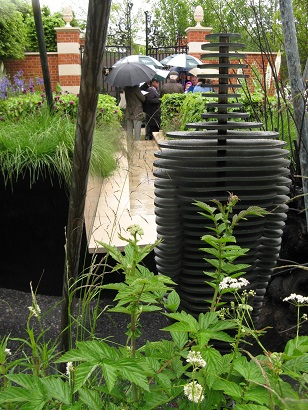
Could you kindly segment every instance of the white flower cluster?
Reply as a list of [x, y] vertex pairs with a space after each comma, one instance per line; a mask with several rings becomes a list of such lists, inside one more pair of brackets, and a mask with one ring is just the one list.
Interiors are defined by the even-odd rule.
[[249, 281], [243, 278], [236, 278], [226, 277], [220, 282], [219, 287], [220, 290], [231, 289], [238, 290], [248, 285], [249, 283]]
[[284, 302], [288, 302], [302, 305], [304, 304], [308, 304], [308, 297], [305, 297], [301, 295], [298, 295], [294, 293], [291, 294], [291, 295], [283, 299]]
[[30, 287], [32, 299], [32, 306], [28, 307], [30, 312], [32, 316], [39, 317], [41, 313], [41, 310], [38, 304], [35, 293], [33, 292], [32, 283], [31, 281], [30, 283]]
[[206, 366], [206, 362], [202, 357], [200, 352], [198, 351], [193, 351], [191, 350], [188, 354], [186, 361], [189, 363], [190, 363], [196, 368], [202, 368]]
[[4, 351], [4, 353], [8, 356], [12, 355], [11, 354], [11, 349], [6, 348]]
[[141, 236], [145, 235], [144, 234], [144, 232], [142, 228], [138, 225], [136, 224], [132, 224], [134, 225], [130, 225], [126, 230], [128, 232], [133, 236], [137, 234]]
[[67, 362], [66, 369], [66, 373], [69, 377], [74, 370], [74, 367], [72, 362]]
[[30, 306], [28, 307], [30, 312], [33, 315], [31, 316], [39, 317], [41, 312], [41, 310], [39, 306], [37, 305], [39, 304], [34, 304], [34, 306]]
[[238, 304], [238, 307], [240, 310], [253, 311], [253, 307], [247, 304]]
[[184, 393], [187, 398], [191, 401], [195, 403], [199, 403], [203, 401], [204, 399], [203, 390], [202, 386], [195, 381], [192, 381], [184, 386]]

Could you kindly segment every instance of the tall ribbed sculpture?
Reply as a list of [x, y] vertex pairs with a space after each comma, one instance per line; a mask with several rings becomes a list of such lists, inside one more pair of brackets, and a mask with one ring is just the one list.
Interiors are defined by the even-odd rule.
[[[219, 42], [203, 44], [203, 50], [212, 48], [216, 52], [204, 54], [201, 58], [218, 59], [218, 63], [205, 64], [202, 68], [218, 68], [216, 92], [202, 95], [216, 98], [217, 102], [207, 104], [209, 111], [201, 115], [205, 122], [186, 124], [191, 131], [178, 131], [166, 133], [169, 139], [160, 143], [161, 151], [155, 153], [155, 210], [158, 236], [162, 241], [155, 250], [155, 259], [158, 272], [172, 277], [178, 284], [177, 290], [181, 297], [181, 308], [194, 315], [207, 311], [208, 306], [204, 301], [211, 298], [213, 289], [204, 282], [209, 279], [203, 272], [214, 269], [204, 260], [205, 254], [199, 249], [205, 245], [200, 238], [206, 233], [205, 228], [209, 221], [198, 214], [198, 208], [192, 204], [195, 200], [206, 202], [216, 199], [226, 203], [230, 192], [236, 194], [240, 199], [235, 209], [236, 213], [253, 205], [257, 205], [271, 212], [265, 217], [250, 217], [239, 225], [234, 232], [238, 244], [250, 250], [247, 255], [237, 261], [250, 264], [244, 277], [250, 281], [249, 287], [257, 292], [253, 302], [253, 318], [257, 320], [267, 286], [279, 254], [283, 227], [288, 208], [286, 204], [289, 188], [287, 150], [283, 149], [284, 142], [279, 140], [277, 132], [261, 131], [262, 124], [244, 121], [249, 115], [238, 111], [242, 106], [234, 101], [240, 96], [235, 90], [242, 86], [236, 79], [248, 77], [243, 74], [236, 74], [238, 69], [244, 69], [246, 65], [239, 63], [232, 63], [233, 58], [240, 62], [246, 56], [238, 51], [245, 46], [232, 41], [240, 35], [227, 33], [207, 35], [207, 39], [219, 38]], [[213, 78], [213, 74], [198, 76], [202, 78]]]

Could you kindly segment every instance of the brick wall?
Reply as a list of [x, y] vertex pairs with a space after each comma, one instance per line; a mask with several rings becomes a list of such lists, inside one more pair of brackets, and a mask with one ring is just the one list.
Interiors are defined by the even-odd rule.
[[[273, 53], [268, 56], [259, 52], [248, 52], [244, 50], [238, 50], [247, 56], [242, 62], [243, 64], [247, 64], [248, 68], [243, 70], [243, 73], [249, 76], [247, 83], [250, 90], [252, 93], [254, 91], [254, 87], [253, 80], [256, 76], [255, 70], [257, 70], [259, 74], [257, 75], [261, 80], [262, 87], [264, 84], [264, 78], [267, 67], [269, 61], [271, 62], [271, 66], [274, 66], [274, 62], [278, 53]], [[206, 54], [206, 43], [210, 42], [206, 38], [207, 34], [211, 34], [211, 27], [203, 27], [197, 26], [195, 27], [190, 27], [186, 29], [187, 38], [187, 42], [190, 50], [188, 53], [199, 59], [204, 63], [217, 63], [218, 61], [201, 58], [201, 56]], [[268, 91], [270, 94], [274, 92], [273, 83]], [[204, 50], [200, 51], [201, 45], [204, 45]], [[237, 63], [240, 61], [232, 60], [233, 63]], [[219, 42], [218, 38], [213, 42]], [[210, 52], [213, 50], [209, 48], [208, 51]], [[214, 83], [217, 81], [213, 80], [212, 82]], [[195, 51], [198, 49], [199, 47], [199, 51]]]
[[[34, 80], [39, 77], [39, 78], [43, 78], [39, 53], [25, 53], [25, 58], [21, 60], [10, 60], [4, 61], [4, 65], [7, 73], [12, 80], [14, 76], [19, 70], [22, 70], [27, 81], [31, 78]], [[50, 75], [52, 90], [55, 91], [57, 83], [59, 82], [58, 63], [58, 53], [48, 53], [48, 63]]]

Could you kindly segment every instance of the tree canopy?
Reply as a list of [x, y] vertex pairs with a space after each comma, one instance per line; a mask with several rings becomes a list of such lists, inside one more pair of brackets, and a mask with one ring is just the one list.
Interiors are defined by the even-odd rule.
[[25, 26], [23, 22], [23, 18], [22, 13], [18, 10], [16, 6], [12, 1], [8, 0], [1, 0], [0, 5], [0, 59], [11, 58], [23, 58], [26, 41], [26, 30]]
[[[0, 5], [0, 59], [11, 58], [24, 58], [24, 51], [38, 51], [38, 43], [32, 7], [31, 0], [1, 0]], [[54, 13], [52, 14], [47, 6], [43, 6], [41, 9], [46, 48], [48, 52], [57, 51], [56, 34], [55, 27], [60, 27], [66, 25], [61, 12]], [[72, 26], [84, 27], [85, 21], [78, 21], [74, 18], [71, 23]]]
[[[150, 32], [151, 45], [157, 46], [159, 42], [161, 46], [168, 45], [175, 44], [177, 39], [178, 35], [185, 35], [185, 29], [190, 26], [195, 26], [195, 22], [193, 16], [194, 11], [197, 5], [202, 5], [204, 13], [204, 18], [202, 25], [206, 27], [211, 27], [213, 33], [226, 32], [240, 33], [247, 51], [277, 52], [284, 49], [283, 39], [278, 0], [269, 1], [267, 0], [238, 0], [234, 1], [226, 0], [225, 1], [217, 0], [192, 1], [188, 2], [184, 0], [151, 0], [152, 5], [150, 14], [151, 18], [151, 34]], [[304, 67], [308, 56], [308, 46], [307, 42], [308, 32], [308, 3], [300, 0], [293, 0], [293, 7], [296, 20], [297, 36], [302, 66]]]

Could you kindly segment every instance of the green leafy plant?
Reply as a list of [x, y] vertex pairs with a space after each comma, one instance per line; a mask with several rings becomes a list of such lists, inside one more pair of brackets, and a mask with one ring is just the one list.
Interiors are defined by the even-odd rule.
[[178, 130], [180, 126], [180, 118], [179, 114], [180, 108], [184, 101], [187, 94], [181, 94], [175, 93], [173, 94], [166, 94], [162, 97], [161, 102], [161, 127], [165, 133], [166, 132], [176, 130]]
[[[6, 99], [0, 99], [0, 118], [1, 122], [9, 122], [19, 120], [31, 114], [40, 114], [41, 111], [45, 111], [47, 106], [44, 92], [26, 92], [13, 95]], [[120, 123], [123, 115], [122, 112], [116, 103], [116, 99], [106, 94], [100, 94], [98, 98], [97, 111], [97, 121], [98, 125], [116, 125]], [[65, 115], [73, 121], [75, 121], [77, 117], [78, 107], [78, 95], [59, 92], [54, 97], [54, 103], [55, 115], [61, 116]]]
[[244, 274], [249, 265], [245, 264], [234, 263], [235, 260], [241, 256], [244, 256], [249, 250], [236, 245], [236, 239], [233, 234], [234, 228], [242, 220], [247, 219], [248, 215], [261, 216], [269, 213], [261, 207], [252, 206], [230, 218], [233, 208], [238, 203], [238, 196], [230, 194], [227, 204], [223, 205], [220, 201], [216, 200], [211, 201], [217, 206], [213, 207], [205, 203], [199, 201], [195, 203], [203, 211], [199, 213], [212, 222], [213, 226], [208, 227], [215, 235], [203, 235], [201, 239], [211, 247], [201, 249], [212, 257], [204, 259], [215, 268], [214, 272], [205, 272], [206, 275], [213, 279], [208, 284], [214, 288], [214, 294], [211, 303], [211, 312], [219, 305], [218, 295], [220, 298], [221, 295], [229, 291], [227, 285], [224, 291], [220, 293], [220, 284], [226, 278], [236, 278]]
[[[38, 371], [31, 374], [14, 372], [15, 367], [10, 363], [9, 338], [3, 339], [0, 346], [1, 376], [4, 382], [0, 388], [0, 408], [7, 409], [125, 409], [139, 409], [144, 410], [170, 408], [189, 409], [235, 409], [246, 410], [306, 409], [308, 402], [308, 337], [299, 335], [300, 324], [308, 317], [299, 315], [297, 336], [288, 342], [283, 352], [267, 352], [259, 340], [260, 333], [253, 328], [250, 316], [252, 308], [249, 302], [253, 294], [244, 289], [248, 282], [243, 276], [245, 267], [234, 261], [247, 251], [236, 245], [233, 229], [237, 223], [251, 215], [263, 216], [265, 211], [258, 207], [252, 207], [233, 216], [233, 211], [238, 199], [235, 195], [231, 195], [225, 206], [215, 199], [212, 206], [200, 202], [196, 203], [212, 229], [213, 235], [203, 235], [203, 241], [209, 246], [203, 250], [210, 256], [210, 262], [215, 268], [215, 274], [204, 272], [213, 282], [214, 303], [210, 303], [208, 311], [195, 317], [179, 309], [180, 299], [174, 288], [174, 282], [167, 276], [154, 274], [141, 264], [146, 256], [159, 242], [140, 248], [137, 240], [143, 233], [140, 227], [134, 225], [128, 228], [129, 238], [121, 237], [127, 243], [123, 253], [113, 246], [102, 243], [117, 263], [113, 271], [123, 271], [125, 278], [122, 283], [97, 285], [99, 289], [112, 289], [118, 292], [114, 300], [116, 305], [108, 310], [126, 314], [128, 318], [126, 333], [127, 341], [125, 345], [115, 345], [109, 339], [101, 340], [93, 336], [92, 340], [76, 342], [76, 346], [54, 362], [66, 364], [66, 373], [49, 373], [44, 369], [45, 377]], [[137, 342], [142, 331], [140, 320], [141, 315], [158, 310], [171, 321], [163, 330], [170, 336], [164, 340], [148, 341], [139, 348]], [[263, 353], [255, 357], [243, 347], [248, 335], [252, 336], [263, 349]], [[300, 295], [290, 295], [285, 301], [296, 305], [299, 313], [301, 308], [308, 305], [308, 298]], [[222, 305], [221, 300], [225, 292], [230, 292], [234, 295], [232, 303]], [[216, 345], [216, 341], [223, 342], [229, 347], [228, 351], [220, 351]], [[31, 314], [37, 312], [34, 298]]]

